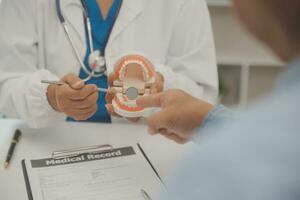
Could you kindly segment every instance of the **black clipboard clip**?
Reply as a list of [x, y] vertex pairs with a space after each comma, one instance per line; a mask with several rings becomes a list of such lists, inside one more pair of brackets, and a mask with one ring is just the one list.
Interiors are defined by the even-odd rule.
[[69, 158], [76, 157], [80, 155], [87, 154], [95, 154], [105, 152], [113, 151], [113, 146], [108, 144], [103, 145], [89, 146], [85, 147], [75, 148], [64, 150], [56, 151], [52, 152], [52, 158], [55, 159]]

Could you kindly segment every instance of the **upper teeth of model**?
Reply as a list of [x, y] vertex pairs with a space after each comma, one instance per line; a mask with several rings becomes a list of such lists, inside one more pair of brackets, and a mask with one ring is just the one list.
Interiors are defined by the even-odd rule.
[[126, 60], [122, 65], [121, 69], [120, 70], [120, 79], [124, 79], [126, 70], [126, 66], [130, 64], [137, 64], [142, 67], [144, 76], [147, 79], [145, 80], [149, 80], [150, 76], [149, 78], [149, 71], [147, 67], [146, 67], [142, 61], [138, 60]]

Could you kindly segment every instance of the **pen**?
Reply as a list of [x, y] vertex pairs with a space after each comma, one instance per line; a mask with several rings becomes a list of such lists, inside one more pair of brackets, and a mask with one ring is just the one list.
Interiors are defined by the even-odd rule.
[[141, 189], [141, 192], [145, 200], [152, 200], [152, 199], [148, 193], [143, 189]]
[[16, 130], [13, 137], [8, 151], [4, 165], [4, 169], [7, 169], [9, 165], [10, 161], [12, 157], [16, 146], [19, 141], [20, 137], [22, 134], [20, 130]]
[[[66, 83], [59, 81], [54, 81], [46, 80], [42, 80], [41, 83], [48, 84], [56, 85], [60, 86], [66, 84]], [[102, 88], [98, 88], [98, 91], [101, 92], [108, 92], [108, 89]]]

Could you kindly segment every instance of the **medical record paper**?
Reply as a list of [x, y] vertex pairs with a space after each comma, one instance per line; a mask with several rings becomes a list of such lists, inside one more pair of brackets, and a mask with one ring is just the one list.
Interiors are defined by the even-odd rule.
[[69, 157], [57, 159], [49, 158], [30, 160], [24, 160], [22, 164], [25, 180], [27, 190], [29, 199], [40, 200], [130, 200], [145, 200], [141, 190], [147, 191], [150, 197], [159, 191], [164, 190], [164, 186], [155, 170], [146, 156], [138, 144], [133, 146], [123, 147], [104, 152], [89, 154], [84, 154], [73, 157]]

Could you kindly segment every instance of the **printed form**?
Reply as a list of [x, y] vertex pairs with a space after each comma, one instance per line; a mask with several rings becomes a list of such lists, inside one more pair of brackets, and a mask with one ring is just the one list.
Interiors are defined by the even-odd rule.
[[22, 168], [26, 170], [25, 181], [27, 178], [27, 190], [29, 187], [31, 191], [27, 191], [32, 195], [32, 199], [45, 200], [105, 200], [145, 200], [141, 190], [147, 191], [150, 197], [161, 190], [164, 190], [164, 186], [152, 167], [137, 145], [133, 146], [120, 148], [100, 153], [79, 155], [75, 157], [56, 159], [49, 158], [36, 160], [25, 160]]

